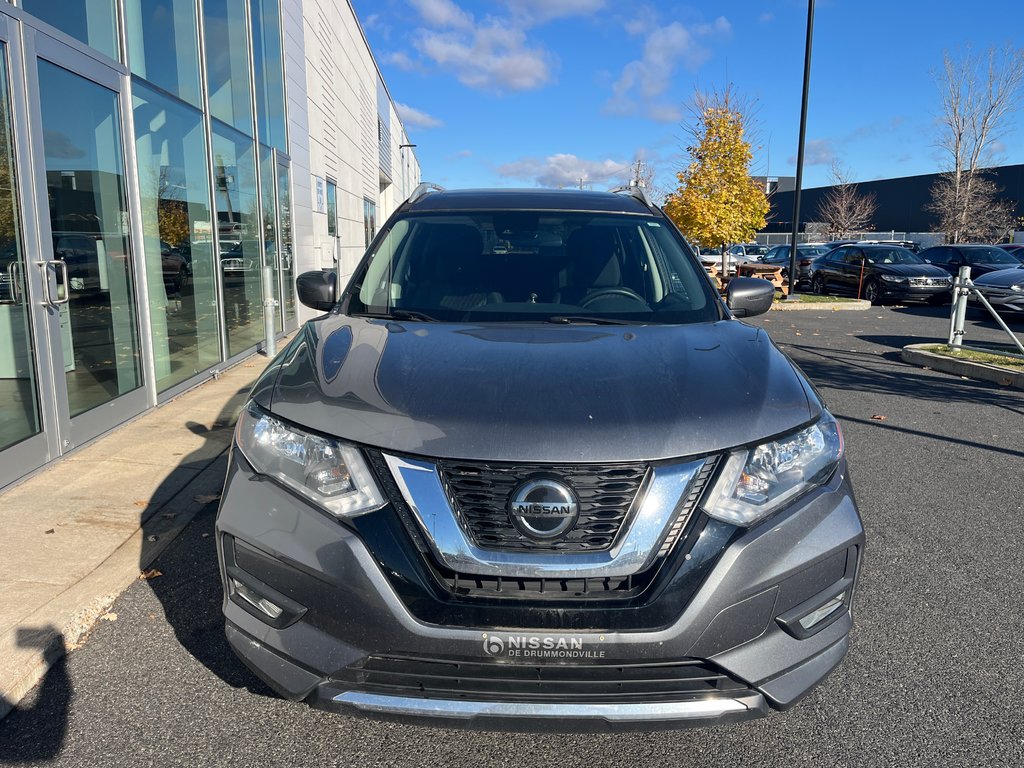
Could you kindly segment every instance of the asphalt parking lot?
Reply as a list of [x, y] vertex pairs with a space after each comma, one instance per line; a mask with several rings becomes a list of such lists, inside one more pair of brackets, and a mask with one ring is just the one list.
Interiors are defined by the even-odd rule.
[[[774, 312], [757, 320], [814, 381], [843, 425], [854, 484], [868, 536], [867, 558], [857, 601], [852, 651], [837, 672], [792, 711], [733, 727], [605, 736], [496, 734], [440, 730], [351, 719], [276, 699], [230, 653], [222, 635], [211, 504], [154, 564], [163, 575], [132, 585], [82, 646], [57, 665], [17, 711], [0, 723], [0, 761], [36, 765], [305, 765], [568, 766], [1021, 765], [1024, 761], [1024, 725], [1018, 709], [1024, 688], [1020, 583], [1024, 568], [1024, 497], [1020, 492], [1024, 393], [911, 367], [899, 361], [899, 349], [907, 343], [944, 339], [946, 308], [876, 308], [863, 312]], [[993, 324], [971, 321], [968, 338], [1000, 340]]]

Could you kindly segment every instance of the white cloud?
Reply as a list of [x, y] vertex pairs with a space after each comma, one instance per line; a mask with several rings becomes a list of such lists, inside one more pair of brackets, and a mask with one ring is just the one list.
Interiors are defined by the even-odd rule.
[[514, 15], [529, 24], [540, 23], [559, 18], [593, 14], [603, 9], [607, 4], [607, 0], [505, 0], [505, 4]]
[[767, 11], [760, 14], [758, 18], [759, 22], [764, 23], [768, 23], [774, 20], [775, 16], [773, 12]]
[[404, 52], [400, 51], [396, 51], [382, 55], [382, 62], [393, 65], [404, 71], [411, 71], [417, 69], [417, 64]]
[[[807, 141], [805, 145], [804, 164], [808, 166], [819, 165], [830, 165], [836, 157], [836, 152], [832, 140], [828, 139], [812, 139]], [[797, 159], [795, 155], [788, 158], [788, 163], [795, 165]]]
[[451, 0], [410, 0], [411, 4], [419, 13], [425, 22], [430, 26], [463, 29], [467, 29], [473, 26], [473, 17], [462, 9]]
[[443, 69], [453, 72], [460, 82], [467, 86], [484, 90], [530, 90], [543, 85], [551, 79], [550, 55], [542, 48], [529, 46], [522, 30], [493, 21], [466, 32], [436, 32], [422, 29], [414, 44], [418, 51]]
[[699, 42], [698, 38], [711, 37], [721, 38], [731, 34], [731, 25], [725, 17], [719, 17], [712, 22], [695, 26], [691, 30], [679, 22], [655, 27], [646, 37], [641, 58], [627, 63], [618, 79], [612, 84], [612, 95], [604, 105], [604, 111], [613, 114], [628, 115], [643, 110], [650, 118], [660, 122], [678, 121], [681, 115], [678, 107], [663, 102], [662, 98], [673, 82], [676, 67], [680, 65], [691, 71], [698, 69], [711, 55], [711, 50]]
[[401, 120], [407, 127], [427, 129], [442, 126], [443, 122], [425, 112], [402, 103], [395, 101], [395, 108]]
[[587, 160], [572, 154], [562, 154], [549, 155], [545, 158], [527, 157], [499, 166], [496, 170], [501, 177], [525, 181], [531, 181], [540, 187], [568, 187], [577, 186], [582, 178], [584, 184], [592, 183], [599, 186], [610, 185], [615, 182], [624, 181], [628, 175], [630, 163], [610, 159], [600, 160]]

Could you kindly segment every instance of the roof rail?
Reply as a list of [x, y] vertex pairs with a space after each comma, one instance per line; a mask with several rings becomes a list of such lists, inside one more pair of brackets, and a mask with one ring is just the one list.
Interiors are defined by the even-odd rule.
[[656, 207], [652, 202], [642, 187], [633, 185], [626, 185], [612, 188], [608, 192], [615, 193], [624, 193], [644, 203], [648, 208], [655, 209]]
[[433, 183], [425, 182], [418, 185], [413, 191], [406, 202], [410, 204], [415, 202], [427, 194], [433, 191], [445, 191], [445, 188]]

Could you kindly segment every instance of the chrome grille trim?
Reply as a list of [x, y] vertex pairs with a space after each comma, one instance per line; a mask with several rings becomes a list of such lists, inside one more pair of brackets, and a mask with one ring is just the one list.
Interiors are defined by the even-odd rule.
[[643, 572], [652, 565], [678, 517], [692, 484], [709, 460], [703, 459], [652, 468], [649, 487], [612, 549], [596, 552], [545, 552], [485, 550], [475, 545], [459, 524], [436, 466], [430, 462], [384, 453], [383, 457], [403, 497], [439, 562], [458, 573], [531, 578], [564, 578], [623, 577]]

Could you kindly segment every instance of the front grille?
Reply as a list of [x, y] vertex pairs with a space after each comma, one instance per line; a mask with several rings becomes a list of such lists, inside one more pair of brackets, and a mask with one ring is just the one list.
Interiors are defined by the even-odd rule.
[[[341, 671], [337, 681], [360, 692], [444, 699], [540, 701], [549, 702], [623, 703], [637, 701], [675, 701], [736, 696], [749, 690], [748, 686], [728, 676], [706, 662], [693, 659], [647, 664], [557, 664], [484, 663], [395, 656], [369, 656], [359, 664]], [[503, 638], [506, 650], [510, 638]]]
[[[438, 462], [438, 468], [453, 507], [464, 527], [478, 546], [488, 549], [580, 552], [603, 551], [611, 547], [639, 491], [648, 470], [647, 464], [595, 464], [561, 465], [492, 463], [444, 460]], [[526, 537], [513, 526], [508, 513], [509, 498], [514, 489], [528, 479], [537, 476], [555, 477], [572, 487], [579, 503], [579, 516], [575, 527], [556, 542], [537, 542]]]
[[567, 578], [529, 578], [457, 573], [441, 567], [436, 567], [437, 575], [454, 595], [472, 597], [482, 597], [551, 600], [567, 599], [576, 600], [626, 599], [640, 595], [653, 580], [659, 569], [651, 568], [641, 574], [613, 577]]

